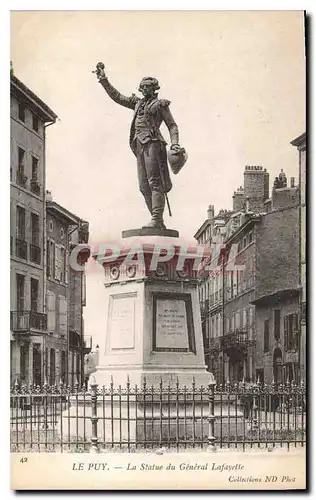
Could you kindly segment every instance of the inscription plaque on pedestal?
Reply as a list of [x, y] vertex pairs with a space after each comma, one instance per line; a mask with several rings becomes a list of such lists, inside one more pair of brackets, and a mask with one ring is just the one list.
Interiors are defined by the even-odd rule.
[[191, 299], [190, 295], [184, 294], [155, 293], [154, 295], [153, 314], [153, 351], [162, 351], [195, 352], [195, 347]]
[[110, 333], [109, 346], [110, 350], [123, 349], [133, 349], [135, 346], [135, 306], [136, 294], [124, 294], [112, 297], [109, 314], [109, 329]]

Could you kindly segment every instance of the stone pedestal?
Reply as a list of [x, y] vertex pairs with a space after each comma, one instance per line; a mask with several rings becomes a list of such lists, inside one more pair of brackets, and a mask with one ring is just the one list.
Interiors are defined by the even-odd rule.
[[[161, 381], [165, 387], [179, 383], [180, 387], [192, 385], [193, 378], [197, 386], [202, 385], [207, 386], [212, 376], [206, 370], [204, 356], [200, 312], [197, 287], [198, 279], [193, 257], [186, 259], [183, 268], [177, 271], [177, 265], [183, 252], [178, 239], [148, 236], [144, 238], [126, 238], [119, 257], [114, 262], [107, 258], [103, 261], [98, 255], [99, 262], [103, 264], [105, 272], [104, 314], [104, 336], [100, 346], [99, 364], [94, 378], [98, 384], [109, 386], [112, 380], [115, 386], [126, 384], [128, 377], [131, 385], [142, 385], [145, 378], [147, 385], [156, 387]], [[174, 256], [165, 262], [159, 262], [159, 258], [168, 252]], [[135, 260], [131, 260], [134, 253]]]

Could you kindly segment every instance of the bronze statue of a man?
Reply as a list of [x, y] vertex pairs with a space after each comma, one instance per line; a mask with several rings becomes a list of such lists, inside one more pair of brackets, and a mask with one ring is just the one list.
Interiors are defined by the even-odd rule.
[[171, 151], [175, 153], [181, 151], [179, 144], [179, 134], [178, 127], [169, 109], [170, 101], [158, 98], [159, 84], [157, 78], [149, 77], [143, 78], [139, 86], [139, 91], [143, 94], [143, 98], [138, 98], [134, 93], [130, 98], [120, 94], [110, 83], [104, 72], [104, 63], [98, 63], [95, 72], [99, 81], [109, 96], [117, 103], [135, 111], [131, 126], [130, 135], [130, 146], [137, 159], [137, 165], [139, 185], [152, 219], [146, 227], [165, 229], [163, 218], [166, 194], [170, 191], [172, 187], [167, 160], [166, 143], [159, 129], [164, 121], [170, 133], [171, 145]]

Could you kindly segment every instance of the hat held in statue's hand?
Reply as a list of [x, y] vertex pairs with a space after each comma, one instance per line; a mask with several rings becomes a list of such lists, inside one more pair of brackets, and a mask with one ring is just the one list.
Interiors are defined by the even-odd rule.
[[168, 158], [168, 161], [171, 169], [174, 174], [178, 174], [186, 162], [188, 157], [188, 156], [185, 149], [183, 148], [179, 148], [181, 149], [170, 149], [167, 154]]

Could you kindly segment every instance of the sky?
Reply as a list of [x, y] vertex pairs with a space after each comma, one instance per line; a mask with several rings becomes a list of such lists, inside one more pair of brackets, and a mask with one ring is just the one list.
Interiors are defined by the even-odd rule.
[[[128, 142], [132, 111], [121, 107], [110, 100], [92, 72], [97, 62], [103, 61], [109, 81], [125, 95], [138, 94], [138, 84], [143, 76], [155, 76], [160, 82], [160, 97], [171, 101], [171, 110], [180, 130], [180, 143], [188, 151], [188, 162], [177, 176], [172, 175], [173, 188], [169, 196], [173, 217], [164, 214], [167, 227], [179, 230], [181, 238], [191, 239], [205, 219], [208, 205], [213, 204], [216, 212], [222, 208], [232, 208], [232, 192], [243, 183], [244, 165], [262, 165], [270, 174], [270, 186], [282, 167], [288, 177], [298, 178], [298, 153], [289, 142], [305, 131], [305, 74], [303, 13], [299, 11], [149, 11], [90, 11], [29, 11], [11, 13], [11, 57], [15, 75], [52, 108], [59, 117], [57, 123], [47, 129], [47, 189], [52, 190], [53, 199], [90, 223], [90, 240], [92, 244], [120, 239], [122, 230], [139, 227], [149, 221], [147, 210], [138, 188], [135, 157], [130, 150]], [[90, 261], [87, 270], [87, 306], [85, 312], [86, 335], [93, 335], [95, 344], [104, 333], [102, 283], [102, 268]], [[162, 128], [163, 135], [169, 141], [167, 129]]]

